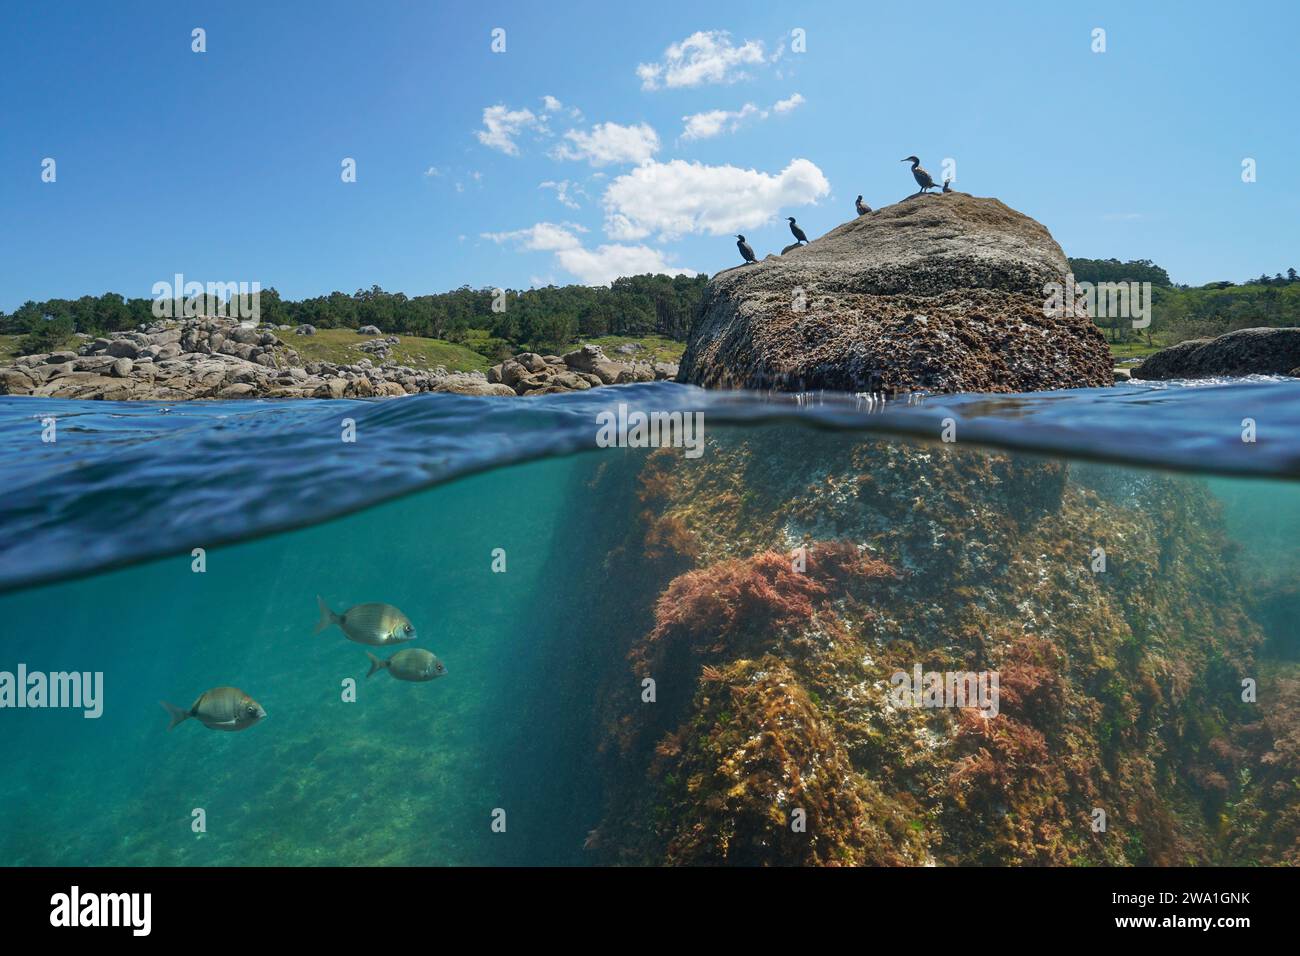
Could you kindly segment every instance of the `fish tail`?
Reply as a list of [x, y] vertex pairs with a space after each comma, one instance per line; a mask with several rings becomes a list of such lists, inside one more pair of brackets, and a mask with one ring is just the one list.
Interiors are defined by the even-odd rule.
[[340, 617], [331, 610], [322, 598], [318, 594], [317, 599], [320, 612], [320, 618], [315, 627], [313, 634], [319, 634], [330, 626], [340, 621]]
[[382, 659], [367, 651], [367, 656], [371, 663], [370, 669], [366, 676], [368, 678], [378, 671], [389, 666], [389, 662]]
[[161, 706], [171, 715], [171, 721], [166, 729], [170, 730], [191, 716], [189, 712], [166, 701], [160, 701]]

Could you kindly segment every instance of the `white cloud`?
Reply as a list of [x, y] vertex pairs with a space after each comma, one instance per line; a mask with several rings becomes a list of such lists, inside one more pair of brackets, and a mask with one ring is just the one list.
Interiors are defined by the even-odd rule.
[[477, 137], [482, 144], [512, 156], [519, 155], [519, 150], [514, 138], [530, 127], [544, 132], [545, 128], [534, 113], [528, 109], [512, 110], [502, 104], [484, 108], [482, 119], [485, 128], [476, 132]]
[[555, 198], [566, 207], [573, 209], [581, 208], [577, 200], [579, 196], [586, 198], [586, 193], [582, 190], [581, 186], [566, 179], [561, 181], [545, 181], [540, 183], [538, 188], [551, 190], [555, 192]]
[[580, 246], [580, 240], [574, 232], [585, 232], [585, 228], [575, 224], [566, 222], [558, 224], [547, 222], [541, 222], [525, 229], [495, 233], [481, 233], [482, 237], [497, 243], [516, 243], [520, 248], [530, 251], [555, 251]]
[[672, 265], [662, 251], [643, 245], [606, 244], [591, 250], [580, 247], [561, 251], [556, 256], [558, 264], [587, 285], [606, 285], [621, 277], [644, 274], [695, 275], [697, 271]]
[[696, 271], [671, 264], [663, 251], [642, 245], [603, 244], [593, 249], [585, 248], [576, 232], [586, 231], [574, 224], [542, 222], [526, 229], [497, 233], [484, 233], [482, 237], [498, 243], [512, 243], [526, 251], [553, 252], [555, 264], [587, 285], [605, 285], [620, 277], [647, 273], [675, 275], [681, 273], [694, 276]]
[[548, 113], [555, 112], [561, 109], [564, 105], [556, 98], [548, 94], [543, 96], [544, 112]]
[[431, 166], [426, 169], [423, 175], [427, 177], [440, 177], [444, 175], [442, 171], [437, 166]]
[[651, 230], [643, 226], [636, 225], [626, 216], [620, 213], [607, 214], [604, 230], [608, 237], [617, 241], [634, 241], [646, 238], [651, 234]]
[[677, 159], [666, 163], [648, 162], [610, 182], [602, 198], [606, 211], [605, 232], [612, 237], [628, 239], [657, 232], [661, 240], [692, 233], [714, 235], [735, 234], [764, 224], [783, 208], [808, 204], [828, 195], [831, 187], [821, 170], [808, 159], [795, 159], [777, 175], [728, 165], [712, 166]]
[[[725, 132], [735, 132], [745, 120], [755, 117], [759, 120], [766, 120], [770, 114], [770, 110], [760, 109], [751, 103], [746, 103], [740, 110], [732, 111], [719, 109], [683, 116], [684, 128], [681, 139], [685, 141], [699, 140], [713, 137]], [[786, 113], [795, 109], [805, 101], [801, 94], [796, 93], [788, 98], [777, 102], [771, 107], [771, 111], [778, 113]]]
[[683, 117], [684, 127], [681, 139], [689, 141], [710, 138], [724, 132], [734, 132], [744, 120], [756, 115], [760, 118], [766, 118], [766, 111], [762, 111], [752, 104], [747, 103], [738, 111], [714, 110], [690, 115]]
[[733, 44], [727, 31], [700, 31], [666, 48], [662, 62], [641, 64], [635, 69], [644, 90], [655, 90], [664, 87], [670, 88], [691, 87], [707, 84], [732, 83], [748, 77], [743, 71], [744, 66], [762, 64], [766, 58], [762, 41], [749, 40], [738, 46]]
[[772, 108], [775, 112], [782, 113], [788, 112], [793, 110], [805, 102], [805, 98], [800, 93], [794, 93], [793, 95], [774, 104]]
[[653, 128], [644, 123], [633, 126], [624, 126], [610, 122], [593, 126], [591, 131], [570, 130], [565, 135], [566, 142], [559, 144], [552, 152], [553, 158], [571, 160], [585, 160], [595, 167], [614, 163], [639, 163], [651, 158], [660, 147], [659, 137]]

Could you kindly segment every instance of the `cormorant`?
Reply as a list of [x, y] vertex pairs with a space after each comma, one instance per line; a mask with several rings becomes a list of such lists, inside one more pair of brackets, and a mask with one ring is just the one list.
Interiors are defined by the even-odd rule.
[[916, 195], [923, 193], [936, 185], [928, 172], [920, 166], [920, 162], [919, 158], [913, 155], [900, 160], [902, 162], [910, 162], [912, 165], [912, 172], [916, 181], [921, 188]]
[[860, 194], [857, 198], [855, 203], [857, 212], [859, 216], [864, 215], [872, 211], [870, 207], [863, 202], [863, 198]]
[[789, 222], [790, 228], [792, 233], [798, 242], [803, 243], [808, 243], [807, 237], [803, 230], [797, 225], [794, 217], [787, 217]]
[[950, 188], [951, 178], [945, 178], [942, 190], [943, 193], [948, 193], [952, 191]]
[[737, 235], [737, 246], [742, 256], [747, 263], [752, 263], [757, 261], [753, 250], [750, 245], [746, 242], [744, 235]]

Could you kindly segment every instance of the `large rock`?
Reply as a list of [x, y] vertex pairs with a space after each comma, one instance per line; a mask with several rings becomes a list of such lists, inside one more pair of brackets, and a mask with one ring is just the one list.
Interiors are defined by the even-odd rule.
[[1300, 375], [1300, 328], [1253, 328], [1226, 333], [1215, 338], [1190, 340], [1163, 350], [1149, 357], [1131, 373], [1134, 378], [1153, 380], [1258, 374]]
[[1042, 225], [997, 201], [954, 192], [914, 197], [843, 224], [822, 237], [783, 254], [721, 272], [710, 282], [679, 370], [678, 380], [711, 388], [829, 389], [851, 391], [1013, 391], [1111, 385], [1113, 364], [1103, 336], [1080, 307], [1047, 314], [1048, 283], [1062, 283], [1069, 267], [1061, 249]]

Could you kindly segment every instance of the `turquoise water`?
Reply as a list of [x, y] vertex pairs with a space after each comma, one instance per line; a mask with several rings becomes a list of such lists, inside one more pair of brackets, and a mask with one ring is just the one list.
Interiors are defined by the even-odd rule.
[[[529, 809], [551, 799], [565, 743], [566, 720], [556, 711], [581, 660], [556, 659], [559, 618], [540, 590], [557, 533], [555, 522], [579, 459], [560, 459], [486, 474], [311, 528], [209, 552], [206, 573], [192, 573], [189, 555], [10, 595], [4, 601], [6, 668], [23, 659], [32, 669], [104, 671], [104, 716], [90, 721], [74, 711], [8, 711], [0, 751], [7, 770], [0, 785], [0, 859], [7, 864], [157, 864], [394, 863], [428, 865], [573, 860], [586, 831], [552, 813], [541, 827]], [[318, 592], [338, 610], [369, 599], [395, 602], [417, 624], [421, 645], [448, 663], [449, 677], [427, 684], [398, 683], [383, 672], [365, 680], [370, 648], [346, 640], [337, 627], [313, 637]], [[190, 720], [168, 734], [160, 697], [187, 707], [201, 691], [219, 684], [235, 685], [255, 697], [269, 713], [265, 722], [238, 734], [215, 733]], [[507, 807], [507, 839], [491, 833], [487, 825], [493, 808]], [[191, 812], [198, 806], [207, 810], [207, 834], [191, 833]], [[492, 573], [490, 550], [507, 548], [507, 573]], [[564, 801], [582, 802], [581, 780], [565, 782]], [[356, 703], [342, 702], [345, 677], [358, 683]]]
[[[69, 407], [65, 441], [41, 448], [28, 433], [44, 410], [10, 400], [0, 410], [6, 443], [4, 531], [0, 559], [0, 669], [103, 671], [104, 715], [91, 721], [76, 710], [0, 710], [0, 865], [549, 864], [620, 862], [619, 828], [640, 809], [634, 791], [651, 758], [611, 759], [619, 708], [633, 712], [641, 676], [625, 662], [655, 624], [655, 605], [677, 574], [797, 539], [854, 539], [908, 574], [906, 588], [883, 595], [855, 640], [952, 646], [953, 628], [907, 617], [931, 598], [939, 615], [1030, 602], [1034, 627], [1078, 639], [1084, 625], [1062, 623], [1076, 587], [1095, 587], [1085, 568], [1094, 540], [1064, 539], [1061, 553], [1047, 552], [1054, 525], [1088, 527], [1092, 508], [1122, 506], [1134, 525], [1101, 523], [1114, 564], [1099, 592], [1134, 575], [1131, 541], [1163, 523], [1180, 529], [1117, 598], [1142, 641], [1217, 641], [1167, 594], [1195, 583], [1204, 599], [1263, 641], [1258, 673], [1271, 675], [1300, 649], [1285, 593], [1300, 563], [1300, 486], [1294, 482], [1298, 430], [1242, 466], [1235, 429], [1245, 407], [1263, 407], [1280, 422], [1296, 420], [1300, 385], [1265, 384], [1131, 394], [1148, 403], [1111, 426], [1117, 396], [950, 398], [923, 413], [985, 429], [989, 446], [1037, 445], [1034, 451], [920, 441], [933, 424], [915, 405], [879, 415], [833, 401], [793, 408], [712, 402], [705, 471], [668, 451], [684, 484], [661, 499], [647, 492], [651, 450], [591, 449], [593, 402], [703, 402], [698, 390], [606, 389], [582, 402], [495, 403], [494, 418], [475, 415], [492, 401], [267, 404], [197, 403], [165, 412], [140, 406]], [[314, 637], [318, 593], [335, 609], [381, 600], [401, 608], [450, 673], [428, 684], [401, 683], [382, 672], [367, 680], [367, 649], [332, 628]], [[265, 707], [268, 719], [240, 733], [217, 733], [189, 720], [169, 733], [160, 698], [187, 707], [204, 689], [237, 685]], [[692, 544], [670, 547], [642, 530], [652, 509], [690, 530]], [[682, 813], [675, 776], [652, 773], [658, 817]], [[1198, 458], [1207, 471], [1260, 473], [1237, 478], [1151, 470], [1134, 461], [1184, 468]], [[881, 777], [881, 755], [847, 747], [856, 771]], [[340, 448], [336, 427], [348, 415], [361, 423], [356, 448]], [[1209, 554], [1197, 534], [1211, 526], [1230, 546]], [[1046, 596], [1030, 583], [1060, 576], [1076, 582]], [[1093, 460], [1060, 457], [1050, 432]], [[194, 572], [190, 548], [206, 547], [206, 571]], [[632, 862], [676, 862], [671, 847]], [[1210, 504], [1169, 512], [1206, 491]], [[206, 833], [191, 829], [196, 807], [206, 812]], [[1162, 622], [1148, 631], [1134, 623], [1145, 613]], [[1192, 829], [1212, 828], [1218, 803]], [[821, 683], [816, 706], [836, 709]], [[495, 549], [504, 549], [506, 571], [493, 570]], [[1042, 483], [1050, 503], [1027, 502]]]

